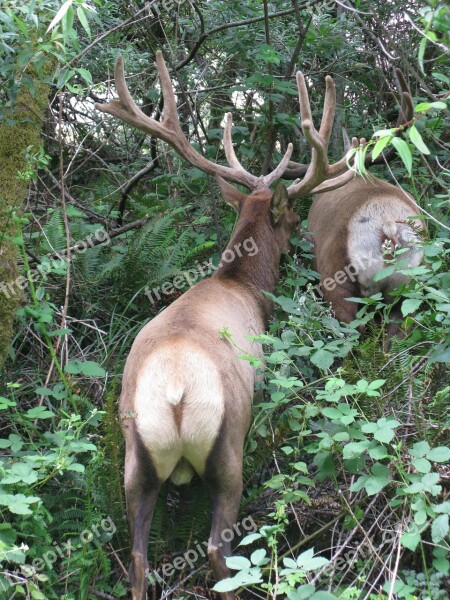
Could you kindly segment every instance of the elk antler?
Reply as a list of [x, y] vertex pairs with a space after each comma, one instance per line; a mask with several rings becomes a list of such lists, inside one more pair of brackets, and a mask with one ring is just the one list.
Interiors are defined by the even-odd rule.
[[[397, 129], [413, 120], [414, 112], [414, 107], [410, 89], [403, 73], [400, 69], [396, 68], [395, 73], [398, 81], [398, 85], [401, 96], [401, 104], [396, 125]], [[296, 179], [305, 176], [308, 169], [309, 165], [299, 163], [290, 161], [286, 170], [282, 177], [286, 179]], [[368, 152], [365, 157], [365, 167], [368, 168], [373, 165], [383, 163], [391, 158], [396, 153], [393, 147], [382, 153], [374, 161], [371, 156]], [[343, 127], [344, 148], [346, 152], [358, 145], [358, 141], [354, 137], [350, 143], [346, 128]]]
[[175, 97], [170, 77], [161, 51], [156, 51], [156, 64], [159, 75], [164, 102], [162, 123], [144, 114], [134, 101], [127, 86], [125, 79], [123, 58], [119, 56], [116, 61], [115, 70], [115, 81], [119, 99], [105, 104], [95, 104], [96, 109], [110, 114], [147, 133], [166, 142], [191, 164], [206, 173], [213, 175], [219, 175], [226, 179], [243, 185], [251, 190], [267, 188], [284, 173], [291, 156], [293, 147], [289, 144], [286, 153], [278, 166], [270, 174], [258, 177], [246, 171], [237, 159], [233, 148], [231, 136], [232, 117], [231, 113], [227, 113], [225, 118], [224, 139], [224, 149], [230, 167], [211, 162], [195, 150], [188, 141], [181, 128], [178, 117]]
[[[288, 189], [289, 197], [298, 198], [313, 193], [327, 191], [340, 187], [354, 177], [354, 172], [347, 167], [347, 157], [345, 156], [337, 163], [330, 165], [327, 158], [328, 146], [334, 120], [336, 105], [336, 92], [333, 80], [330, 76], [326, 76], [326, 89], [323, 113], [319, 132], [315, 129], [312, 118], [312, 114], [305, 79], [301, 72], [297, 72], [297, 80], [301, 117], [301, 124], [304, 135], [312, 148], [311, 164], [307, 165], [296, 165], [301, 168], [302, 180], [296, 180]], [[352, 142], [354, 147], [358, 146], [358, 141], [355, 137]], [[342, 173], [344, 167], [346, 171]]]

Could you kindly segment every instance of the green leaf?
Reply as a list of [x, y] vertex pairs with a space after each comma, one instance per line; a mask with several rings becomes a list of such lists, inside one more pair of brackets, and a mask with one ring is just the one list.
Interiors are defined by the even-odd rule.
[[236, 556], [233, 556], [226, 558], [226, 563], [228, 567], [229, 568], [235, 570], [240, 570], [247, 569], [251, 567], [251, 563], [246, 557]]
[[17, 537], [17, 531], [13, 529], [10, 523], [0, 523], [0, 552], [2, 547], [11, 546], [14, 544]]
[[431, 102], [431, 103], [427, 102], [421, 103], [416, 106], [415, 109], [416, 112], [425, 112], [433, 108], [441, 110], [443, 110], [447, 108], [447, 104], [444, 102], [440, 101]]
[[259, 569], [255, 568], [249, 571], [243, 571], [238, 573], [233, 577], [224, 579], [215, 584], [215, 585], [212, 589], [218, 592], [225, 592], [235, 590], [240, 587], [262, 582], [262, 580]]
[[266, 556], [266, 550], [264, 549], [259, 549], [255, 551], [251, 555], [250, 559], [253, 565], [258, 566], [262, 564], [267, 561]]
[[432, 536], [432, 540], [436, 545], [446, 538], [449, 532], [449, 515], [445, 514], [442, 514], [433, 521], [431, 531]]
[[378, 445], [373, 448], [368, 449], [369, 456], [375, 460], [381, 460], [387, 457], [388, 453], [385, 447], [381, 445]]
[[433, 565], [437, 571], [444, 574], [448, 574], [450, 570], [450, 564], [449, 560], [444, 557], [440, 557], [433, 559]]
[[385, 379], [378, 379], [369, 383], [368, 388], [368, 389], [372, 390], [377, 389], [383, 386], [386, 381]]
[[292, 570], [296, 570], [297, 569], [297, 565], [296, 561], [291, 558], [287, 557], [286, 557], [284, 558], [283, 559], [283, 565], [287, 568]]
[[256, 57], [261, 59], [268, 63], [279, 65], [281, 61], [279, 54], [275, 51], [273, 47], [267, 44], [263, 44], [256, 55]]
[[364, 486], [369, 496], [377, 494], [382, 489], [389, 483], [390, 479], [390, 473], [389, 469], [380, 463], [376, 463], [371, 470], [372, 476], [367, 478]]
[[240, 586], [235, 577], [230, 577], [232, 578], [227, 578], [223, 579], [215, 584], [212, 590], [220, 593], [224, 593], [238, 589]]
[[409, 451], [410, 455], [415, 457], [417, 458], [421, 458], [425, 456], [430, 451], [430, 447], [427, 441], [421, 441], [413, 444], [413, 445]]
[[341, 412], [341, 411], [338, 410], [332, 407], [326, 407], [321, 411], [324, 416], [330, 419], [339, 420], [343, 416]]
[[82, 374], [88, 376], [98, 377], [102, 377], [106, 376], [106, 372], [103, 368], [99, 366], [97, 362], [91, 361], [81, 361], [76, 359], [76, 360], [69, 361], [65, 367], [65, 372], [72, 374]]
[[431, 73], [432, 76], [433, 77], [439, 81], [440, 81], [447, 84], [448, 85], [450, 85], [450, 78], [443, 74], [439, 72], [435, 72]]
[[437, 447], [430, 450], [426, 455], [429, 460], [434, 462], [443, 463], [450, 461], [450, 448], [444, 446], [440, 446], [442, 447]]
[[378, 424], [374, 423], [364, 423], [361, 427], [361, 431], [365, 433], [369, 433], [372, 434], [376, 432], [379, 428]]
[[85, 82], [89, 85], [91, 85], [93, 84], [92, 77], [90, 71], [84, 68], [79, 68], [75, 69], [81, 76]]
[[301, 563], [298, 567], [305, 571], [313, 571], [322, 567], [328, 564], [329, 560], [323, 557], [317, 556], [318, 557], [313, 557], [307, 560], [302, 561], [302, 565]]
[[314, 556], [314, 549], [310, 548], [298, 556], [296, 562], [298, 568], [304, 571], [310, 571], [315, 570], [329, 563], [328, 559], [318, 556]]
[[69, 328], [61, 328], [50, 331], [48, 331], [48, 335], [51, 337], [57, 337], [72, 333], [73, 330]]
[[64, 3], [57, 12], [55, 16], [50, 23], [47, 29], [47, 33], [57, 25], [63, 18], [64, 17], [71, 6], [73, 2], [73, 0], [67, 0]]
[[392, 143], [403, 162], [408, 173], [410, 176], [412, 173], [412, 157], [410, 149], [407, 143], [403, 139], [396, 137], [392, 138]]
[[25, 483], [29, 485], [35, 483], [38, 479], [38, 475], [29, 463], [19, 462], [13, 464], [10, 470], [2, 480], [2, 484], [11, 484], [21, 482]]
[[306, 474], [308, 474], [308, 468], [306, 463], [302, 462], [297, 462], [292, 465], [296, 470], [297, 470]]
[[78, 18], [81, 24], [85, 30], [89, 38], [91, 38], [91, 32], [87, 17], [86, 16], [85, 12], [82, 6], [78, 6], [76, 10]]
[[377, 131], [373, 133], [373, 137], [388, 138], [393, 136], [394, 129], [393, 128], [389, 129], [377, 130]]
[[430, 151], [424, 143], [421, 135], [417, 129], [414, 124], [408, 129], [408, 134], [411, 141], [422, 154], [429, 155]]
[[27, 410], [26, 416], [31, 419], [42, 419], [51, 418], [55, 416], [55, 414], [51, 411], [47, 410], [44, 406], [38, 406]]
[[43, 387], [37, 387], [35, 390], [36, 394], [44, 396], [53, 396], [53, 390], [49, 389], [51, 388]]
[[372, 160], [375, 160], [381, 153], [388, 144], [392, 138], [392, 134], [384, 137], [380, 137], [377, 141], [372, 151]]
[[10, 407], [16, 406], [16, 402], [12, 401], [7, 398], [3, 397], [0, 397], [0, 410], [4, 410]]
[[442, 343], [437, 345], [431, 353], [429, 357], [429, 363], [431, 364], [437, 362], [441, 362], [446, 363], [450, 362], [450, 347], [446, 346], [446, 345]]
[[374, 433], [374, 438], [378, 441], [383, 443], [387, 443], [391, 442], [395, 435], [395, 433], [392, 428], [386, 426], [386, 427], [380, 429]]
[[366, 451], [370, 445], [370, 441], [368, 440], [358, 442], [351, 442], [345, 445], [343, 451], [343, 458], [347, 460], [352, 459], [359, 457], [362, 453]]
[[308, 600], [315, 591], [315, 586], [311, 584], [305, 584], [294, 590], [289, 591], [287, 595], [288, 600]]
[[251, 533], [243, 538], [238, 545], [240, 546], [249, 545], [255, 541], [262, 538], [262, 534], [258, 533]]
[[418, 472], [423, 473], [429, 473], [431, 470], [432, 465], [431, 464], [426, 458], [416, 458], [418, 459], [413, 459], [411, 462]]
[[40, 502], [40, 498], [32, 496], [26, 496], [23, 494], [0, 494], [0, 505], [7, 506], [7, 507], [11, 513], [23, 515], [33, 514], [28, 505], [38, 502]]
[[319, 349], [312, 353], [310, 358], [311, 362], [321, 370], [325, 370], [329, 369], [332, 365], [334, 361], [335, 357], [332, 353], [323, 349]]
[[423, 63], [424, 57], [427, 41], [427, 37], [422, 37], [419, 44], [418, 57], [418, 62], [421, 70], [423, 74], [424, 72], [424, 67]]
[[402, 302], [401, 309], [402, 314], [405, 318], [405, 316], [413, 313], [418, 309], [422, 302], [422, 300], [418, 299], [407, 299]]
[[69, 465], [65, 468], [69, 471], [79, 472], [84, 473], [85, 471], [85, 466], [79, 463], [73, 463]]
[[[395, 265], [387, 265], [389, 266], [383, 268], [376, 272], [374, 276], [373, 277], [373, 281], [381, 281], [381, 280], [391, 276], [395, 271], [396, 268]], [[399, 138], [394, 138], [397, 139]]]
[[401, 545], [410, 550], [414, 552], [418, 545], [421, 540], [420, 534], [415, 532], [414, 533], [406, 532], [401, 536], [400, 541]]
[[423, 525], [426, 522], [427, 518], [427, 514], [425, 510], [419, 510], [415, 513], [414, 518], [414, 522], [419, 526]]

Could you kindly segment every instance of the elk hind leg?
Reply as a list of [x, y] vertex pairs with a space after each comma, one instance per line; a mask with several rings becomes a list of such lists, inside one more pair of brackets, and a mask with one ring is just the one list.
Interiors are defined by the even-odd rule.
[[157, 477], [149, 456], [139, 437], [135, 427], [131, 426], [125, 433], [126, 443], [125, 472], [125, 486], [128, 522], [131, 539], [131, 561], [129, 571], [129, 576], [133, 600], [147, 600], [147, 574], [148, 570], [147, 553], [148, 540], [153, 514], [161, 484]]
[[[226, 564], [225, 557], [232, 556], [231, 543], [235, 533], [233, 527], [236, 523], [238, 515], [243, 486], [242, 481], [242, 453], [231, 448], [228, 452], [222, 447], [215, 450], [210, 458], [204, 479], [207, 486], [212, 503], [212, 524], [208, 548], [208, 555], [215, 578], [219, 581], [230, 576], [230, 572]], [[221, 594], [222, 600], [235, 600], [234, 592], [226, 592]]]

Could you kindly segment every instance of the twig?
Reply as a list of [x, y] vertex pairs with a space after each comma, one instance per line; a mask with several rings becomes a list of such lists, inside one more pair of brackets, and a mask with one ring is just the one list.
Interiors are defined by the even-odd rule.
[[345, 503], [352, 517], [356, 522], [356, 526], [361, 532], [364, 538], [367, 542], [372, 551], [379, 560], [383, 562], [382, 558], [377, 552], [370, 539], [364, 529], [361, 525], [353, 511], [344, 494], [340, 490], [339, 492]]
[[108, 600], [115, 600], [117, 599], [113, 596], [105, 592], [98, 590], [93, 589], [95, 588], [90, 588], [90, 593], [91, 593], [100, 598], [102, 598]]
[[[64, 164], [62, 130], [62, 116], [63, 100], [64, 96], [60, 92], [59, 99], [59, 130], [60, 134], [59, 139], [59, 165], [60, 183], [62, 210], [66, 241], [67, 251], [69, 262], [66, 272], [66, 282], [65, 295], [61, 318], [61, 329], [65, 328], [67, 314], [69, 301], [71, 278], [70, 251], [70, 231], [67, 214], [64, 178]], [[57, 352], [63, 338], [62, 336], [58, 336], [55, 347], [55, 353]], [[67, 345], [67, 337], [65, 334], [64, 340]], [[63, 363], [62, 356], [61, 357], [61, 365]]]
[[[192, 61], [200, 47], [207, 38], [218, 32], [231, 28], [243, 26], [266, 20], [264, 15], [260, 17], [256, 17], [234, 22], [223, 24], [201, 34], [193, 46], [187, 57], [174, 66], [174, 70], [178, 71]], [[275, 18], [294, 13], [294, 8], [288, 9], [267, 15], [267, 19]]]
[[[77, 200], [65, 189], [64, 191], [65, 197], [69, 202], [87, 214], [94, 218], [99, 222], [109, 226], [111, 223], [108, 219], [89, 209], [84, 206], [81, 202]], [[60, 190], [62, 189], [62, 185], [60, 181], [48, 170], [47, 173], [49, 177], [56, 187]]]
[[158, 158], [152, 158], [148, 164], [134, 175], [123, 187], [121, 193], [121, 198], [119, 203], [118, 210], [119, 215], [117, 221], [117, 225], [122, 225], [125, 208], [127, 199], [129, 194], [134, 186], [145, 176], [154, 170], [158, 164]]
[[392, 600], [393, 598], [394, 591], [399, 564], [401, 556], [401, 545], [400, 540], [398, 541], [397, 554], [396, 561], [392, 575], [392, 580], [389, 592], [388, 600]]
[[63, 70], [69, 68], [88, 52], [98, 43], [107, 36], [112, 33], [133, 23], [134, 19], [143, 13], [143, 12], [148, 11], [149, 13], [146, 18], [151, 16], [149, 10], [153, 5], [157, 4], [157, 0], [152, 0], [154, 2], [146, 3], [142, 9], [141, 9], [131, 17], [125, 21], [103, 33], [98, 36], [89, 44], [77, 55], [70, 60], [64, 67]]
[[[368, 506], [365, 513], [359, 522], [357, 520], [357, 524], [352, 530], [346, 539], [345, 542], [336, 553], [335, 555], [331, 557], [330, 562], [331, 563], [337, 559], [344, 551], [349, 543], [354, 537], [361, 526], [362, 521], [364, 521], [367, 516], [370, 509], [375, 503], [379, 496], [379, 494], [376, 494]], [[310, 583], [313, 584], [319, 580], [325, 570], [328, 566], [328, 563], [320, 570]]]
[[121, 569], [125, 577], [128, 577], [128, 572], [114, 548], [113, 548], [111, 544], [109, 544], [110, 549], [111, 547], [112, 554], [113, 554]]
[[87, 243], [89, 247], [94, 247], [101, 244], [105, 243], [106, 240], [114, 238], [130, 230], [138, 228], [144, 226], [148, 221], [149, 217], [145, 215], [145, 217], [133, 222], [126, 225], [120, 228], [109, 231], [111, 232], [106, 232], [106, 236], [105, 239], [96, 239], [88, 238], [84, 240], [78, 242], [69, 248], [67, 248], [50, 256], [49, 258], [56, 258], [61, 255], [64, 255], [71, 252], [76, 252], [80, 249], [84, 249]]

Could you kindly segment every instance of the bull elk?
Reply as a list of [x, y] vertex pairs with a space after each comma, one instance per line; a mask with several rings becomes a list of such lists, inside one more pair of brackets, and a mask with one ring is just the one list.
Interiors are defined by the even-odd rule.
[[[217, 581], [230, 575], [224, 558], [231, 555], [231, 542], [222, 539], [221, 533], [236, 524], [242, 491], [242, 466], [244, 441], [250, 424], [256, 372], [247, 361], [240, 360], [236, 349], [254, 356], [261, 356], [261, 347], [248, 338], [263, 333], [272, 305], [261, 290], [272, 291], [279, 277], [280, 259], [300, 219], [293, 209], [293, 200], [315, 190], [325, 191], [344, 184], [354, 176], [350, 171], [342, 173], [346, 163], [345, 157], [335, 164], [328, 165], [327, 149], [334, 118], [336, 98], [333, 80], [327, 76], [323, 116], [319, 132], [314, 128], [305, 81], [301, 72], [297, 76], [303, 132], [312, 148], [312, 161], [302, 180], [293, 182], [287, 190], [281, 183], [272, 193], [270, 186], [282, 176], [292, 153], [292, 144], [278, 166], [269, 174], [258, 177], [246, 171], [236, 157], [231, 140], [231, 114], [226, 114], [223, 145], [229, 167], [209, 161], [192, 147], [180, 127], [172, 84], [161, 52], [156, 52], [156, 61], [164, 101], [163, 120], [159, 122], [145, 115], [132, 99], [125, 80], [123, 61], [118, 57], [115, 69], [115, 81], [119, 99], [106, 104], [96, 105], [99, 110], [110, 114], [166, 142], [190, 163], [206, 173], [216, 176], [224, 199], [239, 213], [234, 233], [222, 257], [222, 263], [212, 277], [197, 283], [143, 328], [134, 341], [126, 363], [119, 406], [121, 424], [126, 443], [125, 482], [128, 520], [132, 546], [129, 574], [134, 600], [145, 600], [148, 537], [157, 496], [162, 483], [169, 479], [178, 484], [186, 484], [196, 472], [207, 485], [212, 504], [212, 524], [208, 548], [210, 562]], [[250, 256], [235, 250], [244, 247], [249, 238], [258, 251]], [[227, 181], [241, 184], [251, 191], [250, 196], [239, 191]], [[232, 340], [219, 334], [225, 327], [232, 336]], [[234, 593], [222, 593], [224, 599], [233, 600]], [[239, 254], [232, 263], [228, 258], [233, 251]]]
[[[401, 325], [402, 317], [399, 305], [391, 294], [394, 289], [407, 281], [408, 277], [397, 270], [380, 281], [374, 281], [375, 274], [382, 270], [394, 256], [396, 250], [402, 250], [395, 259], [402, 268], [420, 265], [423, 254], [419, 248], [420, 233], [425, 227], [422, 220], [417, 218], [420, 209], [412, 197], [401, 189], [376, 177], [364, 177], [357, 175], [354, 179], [336, 191], [315, 194], [308, 216], [308, 232], [314, 247], [313, 267], [320, 275], [320, 288], [324, 298], [331, 306], [338, 320], [347, 323], [353, 321], [359, 308], [356, 302], [346, 300], [355, 297], [367, 297], [382, 292], [385, 302], [391, 305], [387, 330], [385, 349], [389, 348], [392, 335], [402, 335]], [[399, 81], [402, 98], [397, 127], [401, 128], [413, 118], [414, 110], [409, 88], [401, 71], [397, 69], [396, 73]], [[282, 177], [290, 179], [300, 177], [307, 171], [307, 166], [291, 162]], [[367, 154], [366, 167], [381, 160], [372, 161]], [[384, 160], [391, 158], [393, 151], [385, 152]]]

